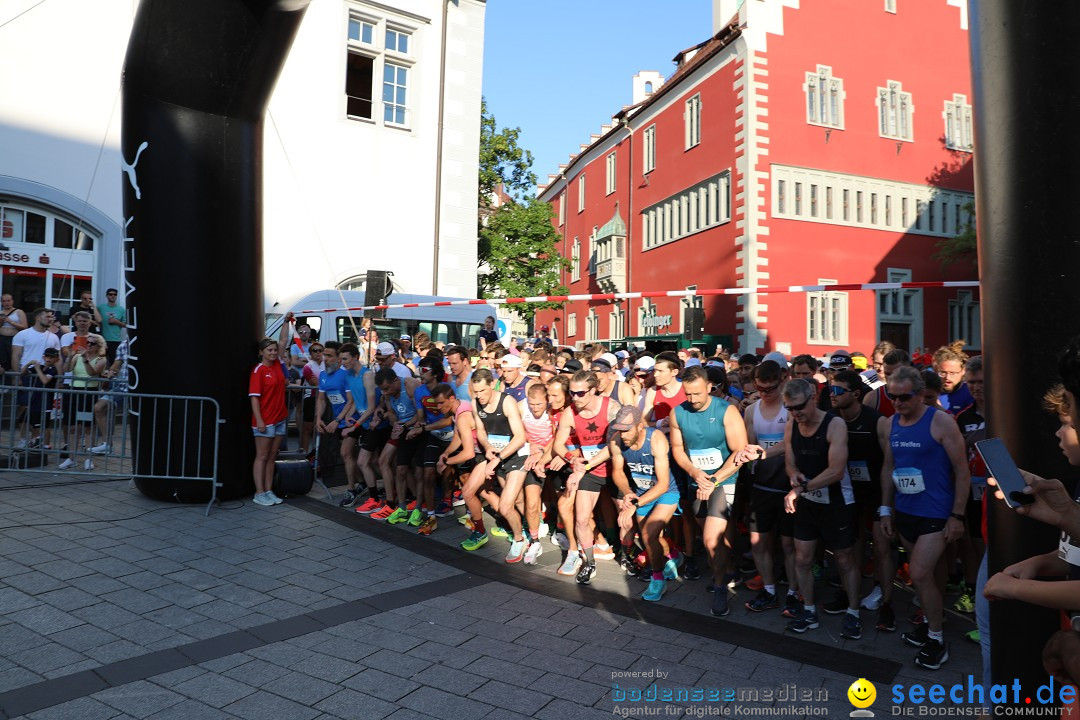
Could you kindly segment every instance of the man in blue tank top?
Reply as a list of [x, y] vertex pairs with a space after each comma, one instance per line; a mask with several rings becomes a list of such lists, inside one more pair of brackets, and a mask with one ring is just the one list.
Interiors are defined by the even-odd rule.
[[747, 446], [745, 425], [738, 409], [721, 398], [713, 397], [705, 368], [699, 365], [684, 370], [682, 388], [688, 400], [675, 407], [669, 418], [672, 452], [675, 461], [689, 476], [688, 490], [696, 494], [695, 514], [703, 524], [702, 537], [711, 562], [714, 579], [713, 615], [723, 617], [729, 613], [728, 592], [726, 576], [729, 544], [728, 523], [738, 469], [735, 456]]
[[952, 416], [922, 404], [923, 378], [916, 369], [903, 367], [891, 375], [888, 385], [888, 396], [895, 408], [882, 474], [882, 504], [880, 511], [882, 529], [889, 538], [898, 534], [910, 557], [909, 572], [926, 619], [915, 631], [901, 635], [905, 642], [920, 649], [915, 664], [928, 669], [937, 669], [950, 657], [942, 633], [943, 589], [935, 580], [935, 568], [948, 543], [957, 540], [964, 532], [965, 508], [970, 486], [970, 472], [962, 433]]
[[618, 523], [623, 534], [624, 558], [630, 558], [629, 546], [632, 541], [635, 521], [639, 527], [652, 570], [650, 584], [642, 596], [643, 600], [655, 602], [661, 599], [666, 588], [666, 580], [678, 578], [675, 561], [667, 557], [661, 544], [663, 531], [679, 504], [679, 490], [670, 478], [670, 468], [668, 460], [669, 444], [663, 433], [648, 427], [640, 409], [632, 404], [620, 408], [612, 424], [609, 445], [612, 463], [612, 479], [619, 493], [616, 503], [619, 512]]
[[[376, 372], [375, 381], [383, 395], [382, 406], [385, 416], [390, 422], [392, 430], [388, 441], [379, 458], [380, 469], [387, 487], [387, 503], [396, 508], [385, 520], [391, 524], [408, 522], [407, 493], [411, 489], [415, 496], [418, 492], [415, 474], [411, 466], [414, 455], [419, 450], [421, 434], [424, 428], [423, 415], [414, 404], [414, 394], [421, 381], [410, 377], [403, 380], [391, 367], [385, 367]], [[386, 480], [392, 478], [392, 483]]]
[[794, 530], [797, 574], [804, 602], [802, 615], [788, 623], [787, 628], [800, 634], [818, 627], [818, 615], [814, 598], [814, 580], [812, 569], [819, 539], [834, 553], [849, 601], [842, 623], [841, 636], [850, 639], [860, 639], [862, 630], [859, 612], [859, 572], [854, 560], [853, 548], [856, 538], [854, 499], [848, 468], [848, 437], [846, 424], [841, 418], [815, 406], [815, 390], [806, 380], [796, 379], [788, 382], [783, 391], [784, 405], [791, 419], [785, 429], [785, 464], [792, 488], [785, 497], [785, 511], [795, 514]]

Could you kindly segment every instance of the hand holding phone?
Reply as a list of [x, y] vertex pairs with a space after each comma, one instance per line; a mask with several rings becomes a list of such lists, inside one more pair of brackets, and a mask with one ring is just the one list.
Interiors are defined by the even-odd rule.
[[974, 446], [986, 465], [990, 476], [994, 478], [1007, 505], [1012, 508], [1031, 504], [1035, 499], [1024, 491], [1026, 483], [1019, 469], [1016, 465], [1004, 444], [998, 437], [977, 442]]

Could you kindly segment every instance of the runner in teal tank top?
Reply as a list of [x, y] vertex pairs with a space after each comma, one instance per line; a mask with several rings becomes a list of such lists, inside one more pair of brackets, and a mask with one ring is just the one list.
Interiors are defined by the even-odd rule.
[[747, 441], [745, 425], [737, 408], [724, 400], [710, 395], [711, 386], [704, 368], [694, 365], [685, 371], [682, 379], [687, 401], [676, 407], [670, 417], [672, 453], [676, 462], [690, 477], [689, 490], [696, 493], [695, 513], [702, 525], [702, 537], [712, 565], [715, 589], [711, 612], [717, 616], [725, 616], [729, 612], [726, 576], [728, 552], [723, 538], [728, 528], [729, 505], [734, 499], [735, 480]]

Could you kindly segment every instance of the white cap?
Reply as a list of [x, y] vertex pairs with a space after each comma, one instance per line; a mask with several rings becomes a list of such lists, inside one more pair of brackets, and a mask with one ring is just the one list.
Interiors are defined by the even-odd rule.
[[396, 348], [391, 342], [382, 342], [377, 345], [376, 354], [383, 357], [395, 355], [396, 353]]
[[788, 369], [789, 366], [786, 358], [784, 354], [777, 351], [772, 351], [763, 358], [763, 361], [774, 361], [783, 369]]
[[502, 357], [500, 361], [500, 366], [504, 368], [518, 368], [522, 367], [522, 363], [521, 358], [517, 355], [509, 354]]
[[635, 370], [639, 370], [648, 371], [653, 369], [655, 365], [655, 361], [653, 357], [649, 356], [644, 356], [637, 359], [634, 366]]
[[613, 354], [609, 352], [600, 355], [598, 359], [604, 360], [613, 368], [617, 368], [619, 363], [618, 358]]

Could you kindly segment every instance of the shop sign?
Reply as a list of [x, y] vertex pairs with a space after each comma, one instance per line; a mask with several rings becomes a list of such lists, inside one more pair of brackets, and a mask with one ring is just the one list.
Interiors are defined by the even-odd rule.
[[643, 316], [642, 323], [643, 328], [648, 329], [655, 329], [671, 325], [672, 319], [672, 314], [662, 315], [650, 314]]

